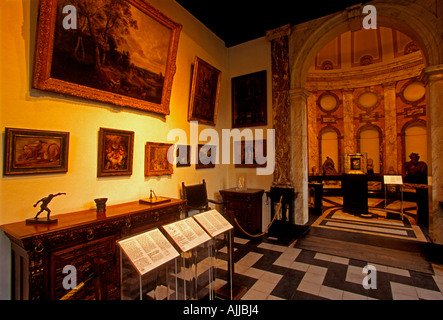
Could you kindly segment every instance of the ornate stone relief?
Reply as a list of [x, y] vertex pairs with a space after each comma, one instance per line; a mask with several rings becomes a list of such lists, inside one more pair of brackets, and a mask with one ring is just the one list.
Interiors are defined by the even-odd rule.
[[272, 93], [273, 127], [275, 130], [275, 166], [273, 186], [288, 187], [292, 187], [291, 178], [291, 121], [289, 89], [290, 88], [289, 73], [289, 42], [288, 37], [290, 33], [290, 25], [286, 26], [267, 32], [267, 39], [271, 41], [272, 77]]

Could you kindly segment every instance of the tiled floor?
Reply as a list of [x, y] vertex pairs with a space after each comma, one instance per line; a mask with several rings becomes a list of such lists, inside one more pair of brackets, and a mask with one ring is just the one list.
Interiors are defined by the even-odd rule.
[[[443, 300], [443, 266], [433, 264], [435, 274], [431, 275], [382, 265], [373, 264], [369, 261], [350, 259], [262, 241], [250, 241], [240, 238], [235, 238], [235, 244], [236, 250], [234, 255], [235, 267], [235, 283], [247, 287], [247, 291], [241, 300], [272, 300], [276, 299], [293, 300], [303, 299], [356, 300], [374, 299], [389, 300], [412, 300], [416, 299], [437, 300]], [[366, 290], [363, 286], [363, 280], [368, 275], [373, 275], [372, 271], [363, 274], [363, 269], [368, 263], [374, 266], [376, 271], [376, 282], [369, 282], [373, 287]]]
[[[385, 300], [443, 300], [443, 265], [432, 263], [433, 274], [404, 269], [362, 260], [346, 258], [346, 254], [341, 255], [333, 255], [297, 248], [297, 242], [288, 245], [284, 245], [275, 240], [258, 238], [246, 239], [236, 237], [234, 241], [235, 248], [233, 258], [235, 265], [234, 283], [246, 287], [247, 291], [241, 300], [366, 300], [370, 299]], [[407, 230], [407, 241], [427, 242], [422, 232], [415, 224], [413, 233], [407, 229], [412, 229], [413, 222], [399, 223], [382, 218], [378, 221], [368, 221], [367, 229], [363, 228], [361, 222], [354, 221], [359, 228], [337, 228], [333, 225], [334, 232], [352, 232], [355, 238], [355, 233], [365, 233], [366, 237], [377, 236], [385, 236], [387, 240], [395, 236], [395, 230]], [[336, 220], [345, 223], [351, 223], [352, 217], [348, 220], [344, 219], [344, 215], [332, 217], [325, 209], [325, 215], [318, 219], [322, 222]], [[218, 267], [221, 275], [226, 268], [220, 259]], [[366, 277], [370, 278], [368, 290], [364, 287], [363, 282]], [[321, 223], [314, 224], [310, 228], [322, 228]], [[368, 265], [373, 265], [374, 269], [364, 272]], [[406, 237], [401, 233], [394, 239]], [[380, 232], [379, 228], [387, 228]], [[223, 285], [223, 280], [218, 285]], [[337, 202], [330, 205], [335, 206]]]
[[[406, 244], [405, 251], [411, 251], [411, 245], [420, 248], [427, 240], [412, 220], [400, 222], [391, 221], [384, 218], [361, 221], [354, 216], [328, 211], [326, 203], [323, 216], [312, 219], [309, 233], [288, 245], [283, 244], [275, 239], [265, 237], [255, 238], [234, 237], [233, 261], [235, 265], [234, 284], [246, 288], [246, 292], [240, 299], [244, 301], [255, 300], [443, 300], [443, 265], [429, 261], [425, 263], [429, 268], [422, 272], [409, 268], [394, 267], [393, 265], [406, 266], [411, 260], [400, 255], [400, 263], [381, 259], [379, 255], [366, 255], [374, 260], [366, 258], [358, 252], [357, 257], [349, 253], [349, 245], [345, 242], [345, 249], [335, 254], [327, 254], [322, 245], [320, 250], [309, 250], [302, 243], [309, 237], [322, 235], [327, 243], [331, 243], [338, 232], [345, 239], [359, 240], [365, 249], [376, 244], [378, 252], [386, 253], [391, 245]], [[227, 247], [221, 244], [217, 253], [217, 259], [211, 261], [207, 256], [208, 252], [207, 248], [201, 248], [202, 255], [197, 254], [198, 292], [198, 299], [207, 299], [209, 272], [211, 266], [216, 266], [216, 275], [215, 288], [219, 288], [225, 284], [227, 279]], [[180, 273], [177, 293], [182, 296], [184, 274]], [[334, 221], [344, 223], [345, 227], [330, 226], [321, 223]], [[406, 233], [394, 234], [392, 230], [406, 230]], [[337, 209], [337, 202], [332, 202], [330, 208]], [[390, 262], [385, 264], [377, 263], [373, 260]], [[186, 279], [192, 274], [188, 272]]]

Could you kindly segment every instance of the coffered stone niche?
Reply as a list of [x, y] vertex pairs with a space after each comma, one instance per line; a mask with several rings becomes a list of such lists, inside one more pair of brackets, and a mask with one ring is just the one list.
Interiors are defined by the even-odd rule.
[[[324, 84], [324, 88], [307, 88], [308, 72], [318, 52], [334, 38], [348, 31], [357, 31], [361, 29], [363, 18], [361, 5], [356, 5], [341, 12], [290, 27], [286, 26], [266, 33], [272, 44], [272, 61], [281, 68], [273, 70], [273, 123], [276, 130], [276, 171], [273, 184], [291, 185], [299, 194], [295, 202], [295, 223], [304, 225], [308, 219], [308, 136], [307, 118], [316, 116], [307, 113], [307, 103], [316, 103], [316, 98], [312, 93], [318, 90], [330, 90], [328, 84], [336, 85], [342, 80], [325, 77], [318, 80]], [[443, 114], [440, 109], [443, 104], [443, 51], [441, 39], [443, 39], [443, 6], [429, 6], [427, 0], [418, 0], [390, 2], [376, 0], [371, 2], [377, 9], [377, 25], [397, 30], [410, 37], [423, 54], [425, 60], [421, 63], [411, 60], [411, 78], [415, 77], [426, 86], [426, 113], [429, 119], [427, 124], [428, 138], [428, 162], [430, 207], [429, 232], [433, 242], [443, 244], [443, 168], [443, 149], [439, 145], [443, 139]], [[376, 77], [377, 72], [375, 68], [375, 77], [366, 75], [362, 79], [356, 71], [353, 86], [359, 87], [358, 82], [364, 83], [363, 87], [382, 85], [382, 95], [387, 113], [393, 115], [395, 111], [396, 87], [396, 75], [403, 72], [400, 66], [392, 65], [391, 76], [381, 82]], [[350, 110], [353, 93], [345, 88], [347, 84], [343, 82], [343, 110]], [[420, 88], [413, 86], [404, 91], [405, 97], [409, 101], [416, 99], [420, 96]], [[361, 107], [370, 109], [377, 96], [368, 94], [359, 100]], [[336, 61], [329, 61], [320, 68], [330, 69], [340, 64]], [[351, 117], [343, 116], [343, 126], [351, 121]], [[395, 157], [391, 157], [385, 164], [396, 163]], [[349, 148], [344, 142], [344, 153]], [[325, 100], [326, 109], [331, 101]], [[391, 130], [400, 130], [394, 126]], [[410, 45], [410, 52], [415, 50]], [[387, 145], [385, 152], [389, 154]], [[289, 67], [286, 72], [286, 63]]]

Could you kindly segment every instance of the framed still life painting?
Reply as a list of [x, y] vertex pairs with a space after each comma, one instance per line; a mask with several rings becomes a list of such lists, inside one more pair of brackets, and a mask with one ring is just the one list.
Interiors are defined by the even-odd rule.
[[104, 128], [100, 128], [99, 132], [98, 153], [98, 157], [97, 176], [100, 177], [109, 176], [132, 175], [134, 140], [134, 132]]
[[176, 68], [176, 59], [181, 25], [173, 21], [143, 0], [40, 0], [39, 17], [34, 73], [34, 88], [64, 94], [165, 115], [169, 114], [169, 105], [173, 79]]
[[4, 174], [7, 175], [30, 174], [51, 173], [62, 173], [68, 171], [69, 132], [63, 132], [11, 128], [5, 128], [5, 151]]
[[266, 70], [233, 78], [232, 79], [232, 128], [258, 126], [263, 126], [267, 125], [267, 81]]
[[145, 176], [154, 176], [169, 175], [173, 174], [173, 167], [172, 163], [173, 159], [173, 154], [170, 153], [175, 149], [170, 147], [174, 144], [151, 142], [147, 142], [145, 146]]
[[221, 72], [217, 69], [201, 59], [197, 57], [195, 59], [193, 70], [191, 91], [188, 115], [188, 120], [215, 126], [216, 122], [221, 82]]

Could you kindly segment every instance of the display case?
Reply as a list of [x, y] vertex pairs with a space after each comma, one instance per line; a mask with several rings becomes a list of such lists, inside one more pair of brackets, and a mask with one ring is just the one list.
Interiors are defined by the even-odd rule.
[[121, 240], [117, 242], [121, 252], [120, 256], [121, 284], [121, 300], [178, 300], [177, 283], [177, 260], [179, 254], [157, 227], [149, 231]]

